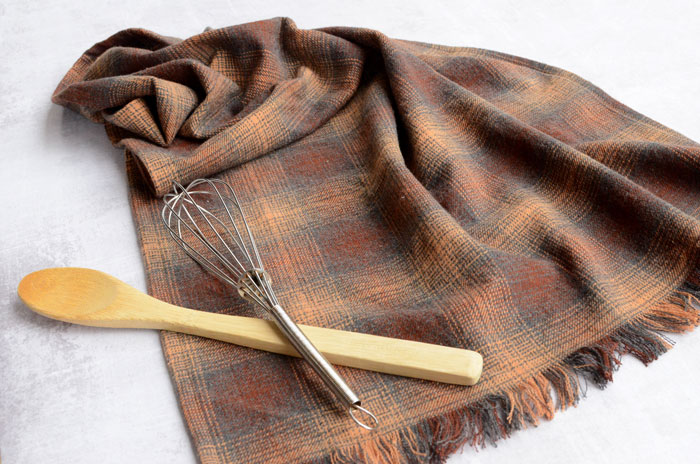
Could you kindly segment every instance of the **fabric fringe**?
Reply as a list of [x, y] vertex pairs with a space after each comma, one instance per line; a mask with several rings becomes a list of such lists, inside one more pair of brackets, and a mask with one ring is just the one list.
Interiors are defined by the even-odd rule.
[[622, 354], [631, 354], [647, 365], [669, 349], [674, 343], [662, 333], [681, 333], [691, 330], [700, 324], [700, 279], [693, 275], [671, 296], [593, 345], [579, 349], [557, 365], [535, 375], [514, 388], [496, 395], [492, 395], [458, 410], [426, 420], [408, 429], [396, 431], [336, 452], [316, 462], [338, 464], [370, 463], [375, 464], [418, 463], [443, 463], [452, 454], [468, 444], [474, 447], [482, 447], [508, 437], [515, 431], [538, 424], [540, 418], [551, 419], [556, 411], [576, 405], [585, 394], [588, 382], [602, 389], [613, 379], [613, 372], [620, 366]]

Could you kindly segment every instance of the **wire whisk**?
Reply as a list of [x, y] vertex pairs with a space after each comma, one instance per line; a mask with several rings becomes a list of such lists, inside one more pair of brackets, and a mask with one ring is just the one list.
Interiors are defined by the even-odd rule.
[[[282, 308], [273, 290], [245, 215], [233, 188], [226, 182], [216, 179], [196, 179], [186, 187], [173, 181], [173, 192], [164, 196], [165, 205], [162, 211], [162, 220], [175, 242], [193, 259], [208, 271], [233, 288], [246, 300], [259, 306], [272, 316], [275, 323], [297, 351], [312, 367], [328, 387], [344, 405], [354, 421], [363, 428], [370, 430], [378, 426], [378, 420], [372, 413], [362, 407], [359, 399], [332, 366], [303, 333]], [[358, 418], [357, 411], [370, 417], [370, 423], [365, 423]]]

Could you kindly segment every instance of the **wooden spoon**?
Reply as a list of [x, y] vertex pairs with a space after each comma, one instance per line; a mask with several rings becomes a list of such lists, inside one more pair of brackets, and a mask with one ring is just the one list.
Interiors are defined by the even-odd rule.
[[[52, 268], [34, 272], [24, 277], [18, 287], [18, 294], [25, 304], [38, 313], [53, 319], [84, 325], [101, 327], [162, 329], [205, 337], [252, 348], [298, 357], [298, 353], [271, 321], [253, 318], [219, 314], [183, 308], [160, 301], [103, 272], [82, 268]], [[479, 353], [463, 349], [339, 330], [300, 325], [301, 330], [331, 363], [391, 374], [462, 385], [474, 385], [481, 375], [483, 360]]]

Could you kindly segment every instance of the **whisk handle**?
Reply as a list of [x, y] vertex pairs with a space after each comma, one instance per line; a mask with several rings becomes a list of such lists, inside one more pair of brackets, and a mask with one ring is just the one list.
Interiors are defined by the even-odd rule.
[[347, 406], [361, 402], [357, 396], [344, 381], [333, 367], [326, 359], [316, 348], [296, 324], [288, 315], [280, 305], [274, 305], [270, 311], [277, 325], [290, 342], [303, 358], [310, 363], [313, 368], [322, 378], [324, 382], [343, 403]]
[[279, 328], [298, 352], [312, 367], [326, 385], [347, 408], [355, 422], [368, 429], [375, 428], [358, 420], [354, 412], [359, 410], [370, 416], [375, 426], [377, 421], [371, 413], [360, 406], [360, 399], [350, 388], [343, 379], [328, 361], [316, 348], [301, 330], [288, 315], [281, 306], [277, 304], [270, 307], [270, 312]]

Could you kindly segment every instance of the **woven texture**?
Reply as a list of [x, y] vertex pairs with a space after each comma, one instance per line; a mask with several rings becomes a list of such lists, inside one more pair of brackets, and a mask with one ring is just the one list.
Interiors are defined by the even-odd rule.
[[700, 237], [700, 145], [622, 105], [585, 80], [559, 69], [501, 53], [391, 39], [376, 31], [341, 27], [301, 31], [290, 19], [278, 18], [205, 32], [183, 41], [136, 28], [122, 31], [84, 52], [59, 85], [52, 99], [105, 126], [111, 141], [126, 150], [133, 211], [151, 295], [178, 305], [235, 315], [260, 316], [251, 306], [196, 266], [168, 237], [160, 222], [161, 198], [175, 179], [183, 184], [198, 177], [217, 176], [232, 184], [243, 204], [280, 301], [296, 322], [465, 348], [481, 352], [486, 362], [482, 379], [475, 387], [461, 387], [339, 367], [339, 371], [382, 423], [370, 433], [353, 425], [304, 361], [175, 333], [162, 332], [163, 349], [195, 448], [202, 463], [377, 462], [440, 462], [463, 444], [493, 441], [575, 402], [581, 397], [582, 377], [604, 386], [619, 361], [619, 354], [630, 352], [648, 363], [670, 346], [660, 332], [688, 330], [697, 324], [698, 245]]

